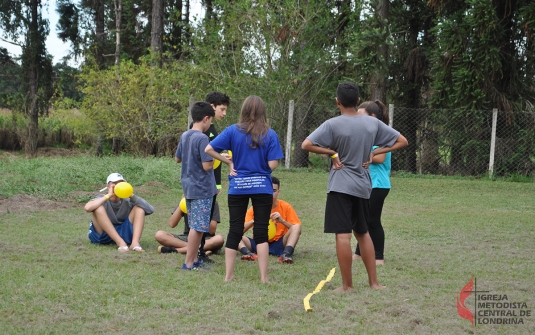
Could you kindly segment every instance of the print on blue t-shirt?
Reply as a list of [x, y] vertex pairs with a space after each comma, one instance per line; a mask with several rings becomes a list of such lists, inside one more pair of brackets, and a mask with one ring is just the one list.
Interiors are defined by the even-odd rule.
[[229, 189], [228, 194], [234, 195], [247, 194], [272, 194], [271, 169], [267, 162], [284, 158], [277, 135], [272, 129], [269, 129], [267, 134], [263, 139], [265, 143], [257, 148], [252, 148], [249, 146], [250, 140], [247, 135], [238, 128], [237, 125], [231, 125], [218, 135], [210, 144], [216, 152], [220, 152], [224, 150], [232, 150], [232, 160], [238, 176], [229, 176]]

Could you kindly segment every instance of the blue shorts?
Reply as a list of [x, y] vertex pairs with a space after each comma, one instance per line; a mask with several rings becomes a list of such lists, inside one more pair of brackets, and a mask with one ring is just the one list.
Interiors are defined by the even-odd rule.
[[186, 199], [186, 203], [188, 212], [188, 224], [190, 228], [198, 232], [204, 232], [208, 233], [210, 228], [210, 223], [212, 208], [213, 198], [204, 198], [202, 199]]
[[[269, 254], [273, 255], [278, 256], [282, 255], [284, 248], [283, 242], [283, 238], [282, 236], [279, 240], [271, 242], [268, 242], [269, 248]], [[256, 247], [256, 243], [254, 239], [253, 238], [249, 238], [249, 240], [251, 244], [252, 251], [256, 253], [257, 252]]]
[[[128, 217], [122, 224], [118, 225], [113, 225], [119, 235], [125, 242], [127, 244], [131, 244], [133, 235], [133, 227], [131, 223]], [[88, 235], [89, 238], [92, 243], [104, 244], [108, 244], [115, 243], [108, 234], [104, 231], [100, 235], [94, 230], [92, 221], [91, 220]]]

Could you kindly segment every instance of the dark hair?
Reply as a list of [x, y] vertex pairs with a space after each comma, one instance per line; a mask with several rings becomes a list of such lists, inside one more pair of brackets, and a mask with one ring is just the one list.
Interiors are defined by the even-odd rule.
[[215, 112], [212, 106], [208, 103], [203, 101], [204, 102], [197, 102], [192, 106], [191, 113], [192, 119], [194, 123], [202, 121], [205, 116], [213, 117], [215, 116]]
[[256, 148], [263, 145], [263, 139], [267, 134], [269, 127], [267, 123], [266, 109], [265, 104], [261, 98], [257, 96], [252, 95], [247, 97], [243, 103], [240, 115], [240, 119], [237, 127], [248, 135], [250, 135], [250, 140], [249, 147]]
[[215, 107], [219, 105], [225, 105], [229, 106], [230, 102], [230, 100], [229, 96], [223, 93], [217, 91], [213, 91], [213, 92], [208, 93], [205, 99], [205, 101], [211, 104]]
[[368, 115], [373, 116], [380, 120], [386, 124], [389, 125], [389, 116], [385, 105], [379, 100], [374, 100], [376, 101], [367, 101], [358, 106], [358, 109], [364, 109]]
[[273, 184], [277, 185], [280, 190], [280, 183], [279, 179], [273, 176], [272, 177], [272, 184]]
[[337, 91], [336, 95], [339, 102], [345, 107], [356, 107], [359, 100], [359, 88], [355, 83], [351, 82], [345, 82], [338, 85]]

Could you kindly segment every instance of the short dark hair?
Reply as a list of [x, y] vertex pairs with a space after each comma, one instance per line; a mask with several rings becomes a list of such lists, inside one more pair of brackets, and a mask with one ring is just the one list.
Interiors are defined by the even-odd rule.
[[192, 119], [194, 123], [202, 121], [205, 116], [213, 117], [215, 116], [215, 112], [212, 106], [208, 103], [203, 101], [204, 102], [197, 102], [192, 106], [191, 113]]
[[277, 178], [273, 176], [272, 177], [272, 184], [273, 184], [277, 185], [280, 190], [280, 180]]
[[229, 96], [223, 93], [217, 91], [213, 91], [213, 92], [208, 93], [205, 99], [205, 101], [211, 104], [215, 107], [219, 105], [225, 105], [229, 106], [230, 102], [230, 100]]
[[337, 92], [337, 98], [340, 103], [345, 107], [356, 107], [359, 100], [359, 88], [355, 83], [351, 82], [345, 82], [338, 85]]

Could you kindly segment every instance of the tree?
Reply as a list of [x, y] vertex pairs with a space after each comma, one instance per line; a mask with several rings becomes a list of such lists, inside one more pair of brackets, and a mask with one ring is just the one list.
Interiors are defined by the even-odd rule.
[[38, 128], [38, 119], [40, 114], [48, 113], [49, 102], [53, 92], [52, 83], [52, 57], [46, 52], [45, 40], [49, 33], [48, 21], [41, 17], [42, 5], [40, 0], [26, 0], [24, 1], [4, 1], [0, 3], [0, 25], [6, 37], [10, 38], [21, 46], [22, 50], [21, 60], [24, 83], [22, 90], [23, 94], [20, 101], [12, 106], [15, 111], [22, 112], [29, 117], [29, 124], [24, 141], [25, 150], [31, 155], [35, 155], [37, 150]]
[[152, 51], [156, 56], [158, 60], [159, 65], [161, 66], [161, 58], [163, 50], [163, 28], [164, 24], [163, 19], [163, 11], [164, 7], [163, 0], [153, 0], [152, 7], [152, 18], [151, 41], [151, 47]]
[[[488, 154], [488, 139], [490, 135], [485, 126], [489, 121], [489, 114], [481, 111], [497, 108], [501, 111], [497, 129], [508, 130], [515, 129], [514, 143], [525, 141], [521, 136], [533, 136], [532, 132], [512, 127], [515, 123], [512, 111], [531, 110], [535, 99], [533, 88], [535, 83], [535, 3], [531, 1], [502, 1], [468, 0], [466, 1], [430, 1], [430, 5], [438, 14], [438, 21], [433, 33], [437, 42], [432, 53], [433, 66], [431, 73], [433, 77], [431, 105], [444, 108], [456, 109], [448, 118], [445, 131], [452, 134], [449, 140], [451, 163], [455, 170], [470, 173], [485, 173], [485, 165], [481, 166], [478, 171], [469, 171], [467, 163], [474, 160], [485, 161]], [[517, 165], [530, 164], [530, 159], [533, 155], [529, 144], [517, 147], [520, 151], [515, 150], [513, 154], [518, 161]], [[498, 137], [504, 137], [505, 133], [498, 133]], [[532, 137], [525, 143], [531, 143]]]
[[7, 49], [0, 47], [0, 108], [7, 108], [9, 105], [9, 101], [14, 99], [14, 97], [18, 94], [19, 90], [22, 86], [21, 73], [21, 68], [19, 64], [13, 60], [9, 54]]

